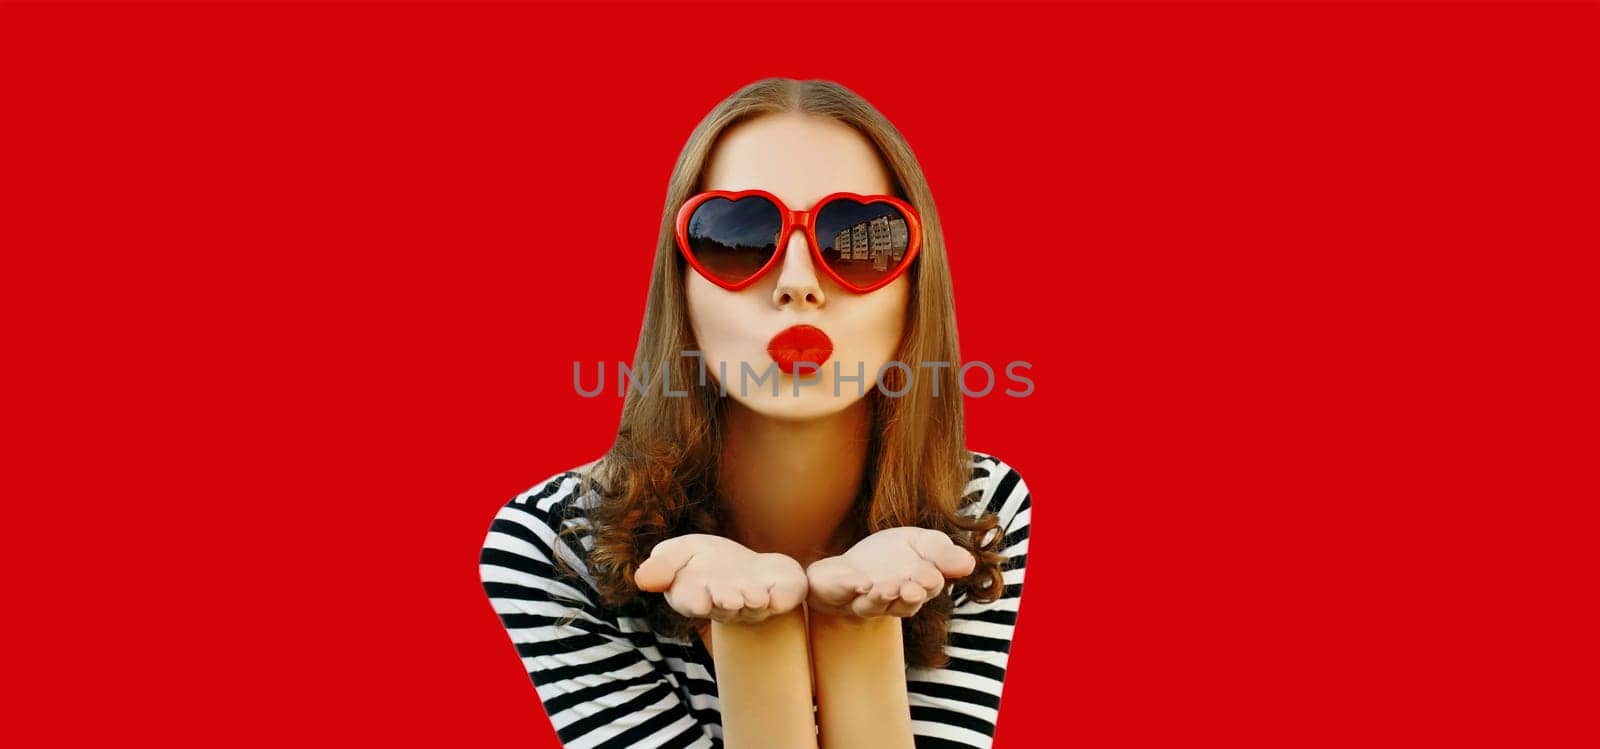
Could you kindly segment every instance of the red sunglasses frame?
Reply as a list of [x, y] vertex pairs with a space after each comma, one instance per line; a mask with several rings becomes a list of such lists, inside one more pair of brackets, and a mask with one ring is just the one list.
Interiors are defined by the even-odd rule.
[[[867, 293], [889, 284], [905, 272], [919, 252], [921, 241], [921, 221], [915, 210], [903, 200], [889, 195], [864, 195], [847, 192], [832, 193], [818, 200], [810, 209], [802, 211], [791, 210], [772, 193], [758, 189], [734, 191], [716, 190], [697, 193], [680, 207], [675, 220], [675, 232], [678, 248], [688, 262], [700, 275], [719, 287], [735, 291], [750, 286], [767, 274], [780, 263], [788, 247], [788, 239], [796, 227], [803, 228], [815, 266], [819, 267], [836, 283], [854, 293]], [[745, 280], [733, 283], [722, 280], [707, 271], [690, 249], [687, 232], [688, 223], [698, 205], [715, 197], [736, 200], [751, 196], [762, 197], [778, 207], [782, 222], [777, 249], [767, 263]], [[840, 199], [848, 199], [864, 204], [887, 203], [896, 208], [906, 220], [908, 233], [908, 246], [900, 262], [881, 279], [867, 286], [858, 286], [847, 281], [824, 261], [815, 232], [814, 216], [831, 202]]]

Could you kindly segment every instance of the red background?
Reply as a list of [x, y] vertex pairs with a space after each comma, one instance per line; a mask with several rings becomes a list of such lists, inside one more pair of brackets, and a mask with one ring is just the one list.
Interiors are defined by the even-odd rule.
[[555, 745], [534, 692], [478, 585], [475, 556], [495, 508], [539, 479], [599, 456], [614, 433], [620, 400], [577, 397], [570, 363], [630, 358], [668, 175], [689, 130], [722, 96], [766, 74], [836, 79], [865, 96], [902, 129], [926, 170], [947, 232], [966, 359], [1033, 361], [1034, 396], [969, 399], [968, 443], [1018, 467], [1035, 497], [1033, 554], [996, 745], [1142, 746], [1595, 745], [1594, 528], [1579, 511], [1594, 500], [1594, 275], [1580, 264], [1596, 251], [1596, 5], [830, 7], [54, 6], [7, 4], [3, 12], [5, 407], [6, 732], [30, 745], [147, 740], [169, 745], [300, 744]]

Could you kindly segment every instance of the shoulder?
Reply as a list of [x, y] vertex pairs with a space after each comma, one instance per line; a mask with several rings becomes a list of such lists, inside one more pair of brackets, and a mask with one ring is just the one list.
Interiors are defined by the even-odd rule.
[[998, 515], [1000, 528], [1010, 527], [1015, 522], [1026, 523], [1031, 505], [1031, 496], [1026, 483], [1021, 474], [1016, 468], [992, 454], [969, 450], [971, 458], [971, 474], [964, 496], [964, 512], [974, 516], [989, 513]]
[[587, 511], [594, 506], [598, 496], [592, 485], [585, 480], [585, 471], [589, 465], [559, 472], [544, 478], [510, 499], [497, 514], [497, 519], [506, 519], [519, 525], [559, 531], [583, 525], [587, 519]]
[[514, 496], [498, 509], [491, 524], [480, 555], [480, 568], [487, 577], [493, 568], [512, 569], [539, 577], [556, 578], [578, 576], [591, 590], [594, 586], [585, 561], [592, 545], [589, 529], [588, 512], [598, 500], [598, 493], [585, 478], [585, 471], [595, 464], [590, 464], [552, 474]]

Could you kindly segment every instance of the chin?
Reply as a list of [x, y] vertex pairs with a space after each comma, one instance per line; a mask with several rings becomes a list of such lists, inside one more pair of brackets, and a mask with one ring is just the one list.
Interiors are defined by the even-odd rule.
[[729, 396], [752, 411], [770, 418], [787, 421], [806, 421], [830, 416], [845, 410], [861, 399], [853, 394], [834, 397], [831, 392], [813, 393], [803, 388], [799, 397], [794, 397], [791, 384], [785, 380], [783, 384], [786, 389], [775, 397], [766, 391], [739, 396], [730, 392]]

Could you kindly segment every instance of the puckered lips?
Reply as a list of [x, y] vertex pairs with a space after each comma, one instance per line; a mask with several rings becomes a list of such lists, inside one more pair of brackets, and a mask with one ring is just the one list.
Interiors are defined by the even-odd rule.
[[[814, 364], [819, 368], [830, 358], [833, 351], [833, 343], [822, 330], [812, 325], [800, 324], [785, 329], [774, 336], [768, 344], [767, 351], [772, 359], [784, 373], [795, 376], [798, 362], [804, 362]], [[808, 366], [807, 373], [812, 371]]]

